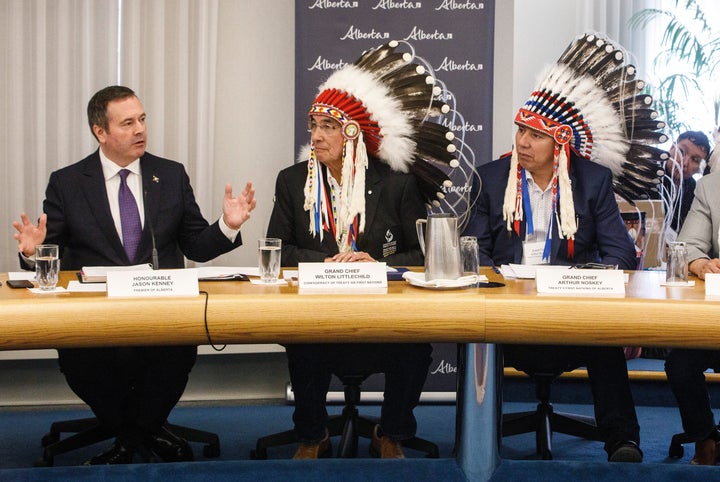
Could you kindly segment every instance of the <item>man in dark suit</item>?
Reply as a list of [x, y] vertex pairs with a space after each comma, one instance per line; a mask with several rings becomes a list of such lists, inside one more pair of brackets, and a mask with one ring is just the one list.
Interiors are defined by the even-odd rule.
[[[464, 234], [477, 236], [481, 264], [491, 266], [511, 263], [572, 265], [592, 262], [616, 265], [622, 269], [634, 269], [636, 265], [634, 246], [623, 223], [612, 190], [612, 176], [607, 168], [570, 152], [568, 174], [572, 191], [560, 193], [569, 197], [574, 208], [576, 230], [571, 238], [562, 232], [562, 217], [556, 209], [569, 209], [567, 204], [560, 204], [553, 194], [559, 191], [558, 171], [554, 138], [542, 129], [547, 123], [536, 124], [525, 114], [515, 118], [518, 126], [514, 153], [479, 168], [482, 186], [474, 214]], [[506, 366], [556, 368], [586, 366], [594, 398], [596, 421], [606, 441], [605, 446], [610, 461], [640, 462], [643, 456], [639, 448], [639, 428], [629, 384], [626, 363], [621, 347], [577, 346], [503, 345]], [[518, 219], [508, 212], [506, 190], [511, 189], [513, 205], [516, 199], [516, 184], [524, 209], [523, 218]]]
[[[553, 223], [553, 235], [549, 237], [551, 242], [549, 265], [572, 265], [598, 262], [609, 265], [615, 265], [623, 269], [635, 269], [637, 264], [635, 250], [626, 228], [622, 221], [612, 190], [612, 177], [609, 170], [593, 162], [571, 154], [569, 177], [573, 188], [572, 192], [578, 229], [574, 236], [572, 258], [568, 252], [568, 240], [557, 234], [557, 223]], [[522, 223], [519, 234], [507, 230], [507, 223], [503, 218], [503, 201], [510, 171], [510, 157], [508, 156], [479, 167], [482, 183], [480, 197], [473, 218], [466, 230], [467, 234], [478, 236], [481, 265], [497, 265], [511, 263], [523, 263], [524, 242], [531, 238], [544, 246], [545, 238], [537, 235], [541, 228], [536, 223], [534, 233], [527, 236], [527, 223]], [[545, 191], [549, 186], [550, 177], [542, 184], [537, 171], [526, 170], [533, 174], [527, 178], [529, 183]], [[533, 131], [520, 125], [516, 139], [532, 135]], [[519, 163], [523, 165], [523, 158], [519, 155]], [[552, 169], [552, 156], [548, 166]], [[551, 142], [552, 137], [544, 136]]]
[[[390, 266], [419, 266], [424, 262], [415, 227], [416, 220], [427, 215], [414, 175], [396, 171], [376, 157], [374, 150], [368, 149], [368, 158], [351, 156], [348, 152], [363, 152], [359, 123], [341, 114], [342, 122], [330, 111], [339, 112], [330, 100], [316, 101], [308, 115], [312, 146], [307, 160], [280, 171], [276, 182], [275, 203], [266, 235], [282, 239], [282, 266], [296, 266], [301, 262], [385, 262]], [[309, 459], [329, 456], [332, 451], [327, 428], [326, 398], [332, 374], [345, 371], [364, 373], [385, 373], [385, 389], [380, 422], [373, 434], [370, 451], [383, 458], [404, 458], [401, 442], [415, 435], [417, 426], [413, 411], [419, 400], [431, 360], [432, 346], [428, 343], [394, 343], [390, 344], [286, 344], [290, 377], [295, 399], [294, 424], [300, 443], [293, 459]], [[365, 109], [357, 99], [347, 96], [346, 108], [356, 103], [355, 112]], [[372, 307], [358, 306], [357, 310], [368, 310]], [[322, 311], [322, 301], [317, 308]]]
[[[20, 222], [13, 222], [22, 266], [32, 268], [35, 246], [42, 243], [59, 244], [62, 269], [77, 270], [85, 266], [119, 266], [153, 262], [155, 268], [184, 268], [184, 256], [198, 262], [208, 261], [241, 245], [240, 227], [249, 217], [256, 203], [251, 182], [237, 198], [226, 184], [222, 217], [211, 226], [202, 216], [183, 165], [146, 152], [146, 116], [142, 104], [131, 89], [113, 85], [97, 92], [88, 103], [88, 122], [101, 147], [87, 158], [51, 174], [41, 217], [35, 226], [23, 212]], [[165, 461], [192, 460], [190, 445], [164, 428], [167, 417], [182, 395], [196, 357], [196, 347], [191, 346], [59, 349], [59, 364], [72, 390], [90, 406], [100, 423], [118, 435], [110, 449], [90, 459], [87, 464], [131, 463], [135, 453], [141, 450]], [[128, 189], [132, 200], [128, 208]]]
[[702, 131], [687, 131], [680, 134], [668, 151], [669, 156], [665, 164], [665, 175], [661, 186], [663, 199], [667, 202], [672, 214], [670, 228], [677, 234], [680, 230], [691, 207], [695, 194], [696, 183], [695, 174], [699, 174], [703, 163], [709, 159], [710, 149], [709, 139]]
[[[391, 266], [418, 266], [423, 264], [424, 259], [418, 243], [415, 221], [426, 216], [424, 207], [413, 176], [395, 172], [383, 163], [372, 158], [368, 165], [365, 182], [368, 193], [365, 197], [365, 230], [356, 242], [358, 251], [344, 254], [345, 261], [370, 260], [381, 260]], [[333, 236], [324, 236], [322, 240], [308, 231], [309, 213], [303, 209], [303, 188], [307, 176], [308, 162], [303, 162], [284, 169], [278, 175], [276, 183], [275, 204], [268, 230], [268, 236], [283, 238], [282, 259], [283, 266], [297, 266], [299, 262], [313, 262], [336, 261], [333, 257], [340, 257], [337, 242]]]

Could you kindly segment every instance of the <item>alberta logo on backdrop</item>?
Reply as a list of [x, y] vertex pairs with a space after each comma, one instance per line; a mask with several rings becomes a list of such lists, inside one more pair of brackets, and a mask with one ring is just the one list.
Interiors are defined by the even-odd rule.
[[450, 362], [443, 359], [434, 367], [430, 367], [430, 374], [434, 375], [439, 374], [447, 375], [448, 374], [453, 375], [457, 375], [457, 367]]
[[346, 1], [342, 0], [338, 1], [326, 0], [317, 0], [307, 8], [311, 10], [316, 9], [343, 9], [358, 8], [360, 2], [356, 1]]
[[458, 10], [483, 10], [485, 7], [484, 2], [461, 1], [451, 0], [443, 0], [439, 6], [434, 10], [447, 10], [451, 11]]
[[342, 68], [349, 63], [341, 59], [335, 62], [333, 62], [320, 56], [318, 56], [313, 64], [305, 70], [312, 71], [333, 71], [338, 70]]
[[454, 132], [462, 131], [467, 132], [481, 132], [483, 129], [481, 124], [471, 124], [466, 121], [463, 124], [459, 125], [451, 121], [446, 118], [441, 122], [443, 126], [449, 129]]
[[478, 71], [483, 70], [483, 63], [473, 63], [468, 60], [462, 61], [457, 61], [446, 56], [442, 61], [439, 66], [435, 67], [435, 71]]
[[409, 35], [404, 38], [404, 40], [409, 41], [436, 40], [453, 40], [453, 32], [440, 32], [436, 29], [432, 32], [427, 32], [421, 28], [417, 26], [413, 26], [412, 30]]
[[373, 10], [384, 9], [382, 10], [403, 9], [422, 9], [422, 2], [418, 1], [414, 2], [410, 1], [401, 1], [385, 0], [381, 0], [371, 9]]
[[368, 39], [381, 40], [389, 40], [390, 36], [389, 32], [378, 32], [373, 28], [369, 31], [363, 31], [352, 24], [348, 29], [346, 33], [339, 40], [364, 40]]

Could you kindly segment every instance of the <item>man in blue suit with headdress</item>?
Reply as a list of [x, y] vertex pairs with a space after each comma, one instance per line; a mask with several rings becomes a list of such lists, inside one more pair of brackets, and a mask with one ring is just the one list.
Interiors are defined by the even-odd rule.
[[[630, 100], [646, 103], [635, 84], [620, 88], [634, 73], [634, 67], [623, 65], [623, 53], [605, 40], [588, 34], [573, 43], [556, 64], [548, 69], [532, 95], [515, 117], [517, 129], [512, 153], [479, 168], [482, 186], [474, 214], [464, 233], [478, 238], [481, 264], [578, 265], [600, 263], [623, 269], [635, 269], [637, 263], [634, 245], [621, 218], [613, 192], [614, 183], [622, 195], [641, 191], [652, 186], [658, 170], [652, 156], [635, 159], [638, 150], [660, 155], [661, 151], [649, 150], [627, 137], [623, 122], [634, 119], [622, 111], [624, 105], [630, 106]], [[610, 461], [640, 462], [639, 428], [629, 384], [625, 359], [622, 347], [580, 346], [503, 345], [505, 365], [527, 370], [543, 367], [558, 372], [581, 366], [587, 367], [595, 405], [595, 418]], [[625, 168], [630, 161], [638, 168], [631, 174], [634, 184], [623, 184]], [[616, 102], [622, 94], [629, 97], [628, 102]], [[653, 138], [654, 132], [650, 129], [644, 138]]]

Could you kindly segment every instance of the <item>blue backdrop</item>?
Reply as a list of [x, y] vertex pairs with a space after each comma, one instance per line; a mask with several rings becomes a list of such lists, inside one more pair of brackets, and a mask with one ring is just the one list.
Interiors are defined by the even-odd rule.
[[[473, 153], [477, 165], [492, 159], [492, 114], [494, 26], [495, 1], [433, 0], [410, 1], [402, 0], [298, 0], [296, 4], [295, 109], [295, 141], [296, 151], [309, 141], [307, 130], [307, 113], [310, 105], [318, 93], [318, 88], [333, 72], [358, 58], [363, 51], [393, 40], [405, 40], [413, 45], [417, 55], [429, 62], [436, 75], [455, 96], [457, 110], [464, 115], [465, 125], [449, 126], [453, 131], [465, 131], [465, 141]], [[454, 392], [457, 368], [455, 344], [435, 344], [432, 363], [425, 391]], [[365, 383], [365, 390], [382, 391], [383, 381], [382, 376], [375, 376]], [[334, 389], [342, 389], [337, 383]]]

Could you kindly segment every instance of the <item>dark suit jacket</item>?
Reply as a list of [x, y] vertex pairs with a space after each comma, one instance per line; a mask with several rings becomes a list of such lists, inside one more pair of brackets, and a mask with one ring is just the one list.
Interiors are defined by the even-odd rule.
[[210, 226], [202, 215], [194, 197], [187, 174], [182, 164], [146, 153], [140, 158], [144, 195], [145, 219], [141, 242], [134, 260], [128, 259], [112, 219], [99, 154], [97, 150], [85, 159], [52, 173], [50, 177], [43, 208], [48, 217], [46, 243], [59, 245], [61, 250], [61, 269], [76, 270], [84, 266], [100, 266], [127, 265], [151, 262], [152, 238], [154, 234], [160, 268], [182, 268], [184, 264], [183, 255], [194, 261], [205, 262], [242, 244], [240, 233], [233, 244], [222, 232], [217, 222]]
[[[569, 258], [567, 250], [567, 240], [558, 238], [556, 222], [554, 227], [550, 265], [568, 265], [592, 262], [616, 265], [621, 269], [635, 269], [637, 264], [634, 246], [621, 217], [612, 189], [612, 176], [608, 169], [598, 164], [572, 155], [570, 163], [570, 176], [578, 227], [575, 237], [574, 258]], [[510, 157], [505, 157], [479, 167], [482, 184], [479, 198], [464, 234], [477, 236], [479, 245], [481, 265], [520, 263], [522, 258], [522, 242], [525, 230], [525, 219], [522, 224], [520, 238], [513, 232], [508, 231], [503, 217], [502, 208], [510, 167]]]
[[[426, 210], [415, 179], [413, 175], [394, 172], [385, 164], [371, 157], [366, 174], [366, 210], [365, 231], [358, 236], [357, 249], [368, 253], [376, 260], [385, 262], [390, 266], [419, 266], [425, 264], [416, 233], [415, 220], [426, 217]], [[338, 253], [337, 244], [332, 233], [325, 232], [322, 244], [319, 235], [314, 236], [309, 231], [309, 212], [304, 210], [304, 187], [307, 174], [307, 162], [302, 162], [282, 170], [277, 177], [273, 210], [267, 232], [268, 237], [282, 238], [282, 266], [297, 266], [299, 262], [322, 262], [325, 258]]]

